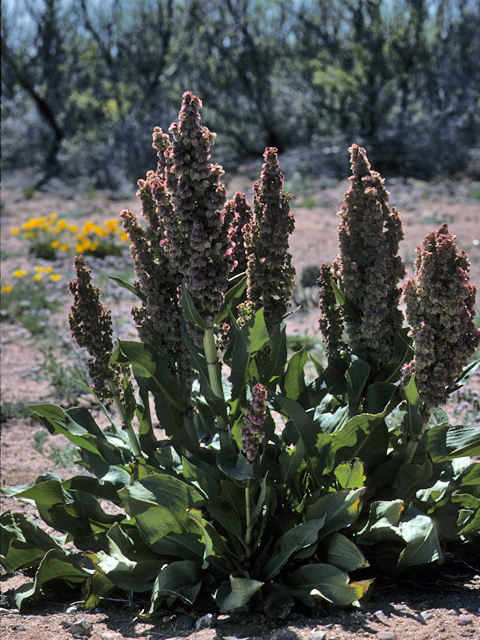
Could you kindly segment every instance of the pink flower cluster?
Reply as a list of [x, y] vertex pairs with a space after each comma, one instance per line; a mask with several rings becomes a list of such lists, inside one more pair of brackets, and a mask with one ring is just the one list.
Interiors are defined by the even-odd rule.
[[265, 388], [261, 383], [257, 383], [253, 388], [249, 404], [244, 421], [244, 425], [241, 429], [243, 451], [248, 461], [253, 464], [257, 454], [260, 441], [264, 436], [263, 427], [266, 415], [267, 399], [267, 392]]
[[372, 171], [363, 148], [354, 145], [350, 148], [352, 173], [350, 189], [346, 194], [339, 214], [342, 220], [338, 230], [340, 254], [333, 263], [334, 270], [343, 291], [351, 304], [342, 309], [352, 352], [373, 364], [387, 363], [392, 359], [394, 351], [394, 337], [402, 325], [403, 317], [398, 305], [402, 289], [397, 285], [406, 273], [402, 259], [397, 255], [400, 241], [403, 237], [401, 222], [397, 211], [388, 207], [389, 194], [384, 185], [384, 181], [377, 172]]
[[465, 251], [458, 252], [455, 242], [455, 236], [449, 233], [448, 224], [443, 224], [438, 230], [427, 235], [424, 240], [422, 248], [418, 247], [415, 265], [415, 277], [407, 280], [404, 286], [404, 294], [408, 322], [412, 329], [415, 353], [414, 359], [404, 367], [403, 380], [405, 385], [414, 373], [416, 385], [423, 403], [430, 408], [438, 406], [446, 402], [449, 391], [470, 357], [480, 344], [480, 329], [474, 326], [476, 286], [469, 284], [469, 262]]

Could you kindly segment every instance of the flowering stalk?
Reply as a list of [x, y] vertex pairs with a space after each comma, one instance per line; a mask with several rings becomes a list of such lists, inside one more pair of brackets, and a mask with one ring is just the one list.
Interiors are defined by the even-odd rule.
[[254, 184], [253, 220], [245, 226], [245, 247], [248, 258], [248, 268], [247, 297], [250, 310], [253, 314], [263, 307], [267, 329], [271, 334], [277, 323], [281, 322], [290, 304], [290, 299], [295, 279], [295, 272], [288, 249], [288, 238], [294, 229], [294, 219], [289, 207], [291, 195], [282, 193], [283, 185], [283, 174], [280, 172], [276, 148], [266, 148], [264, 155], [265, 160], [260, 180]]
[[346, 193], [339, 214], [342, 220], [338, 230], [340, 253], [332, 265], [339, 280], [341, 289], [350, 303], [342, 309], [351, 348], [353, 353], [378, 366], [390, 362], [394, 353], [394, 337], [403, 324], [403, 316], [398, 307], [401, 291], [398, 284], [405, 274], [405, 267], [398, 253], [399, 243], [403, 236], [400, 218], [395, 208], [389, 209], [388, 204], [389, 193], [384, 186], [384, 181], [377, 172], [372, 171], [363, 148], [354, 145], [350, 148], [352, 173], [350, 190]]
[[[199, 110], [202, 105], [201, 101], [190, 92], [185, 92], [178, 123], [172, 124], [169, 130], [173, 138], [173, 145], [159, 127], [155, 128], [153, 145], [157, 150], [159, 161], [157, 171], [151, 183], [165, 235], [162, 245], [168, 254], [173, 267], [181, 273], [197, 309], [207, 325], [213, 326], [213, 321], [221, 306], [228, 283], [228, 277], [234, 265], [233, 246], [229, 225], [222, 210], [226, 199], [225, 186], [219, 181], [223, 171], [221, 167], [210, 162], [210, 147], [216, 135], [200, 124]], [[202, 345], [202, 336], [191, 327], [191, 334], [198, 345]]]
[[[267, 392], [265, 388], [261, 383], [257, 383], [253, 388], [249, 404], [244, 421], [244, 425], [241, 429], [242, 441], [242, 449], [249, 463], [253, 464], [256, 458], [260, 441], [265, 435], [263, 431], [263, 426], [265, 422], [267, 401]], [[250, 556], [253, 527], [251, 515], [250, 496], [250, 480], [247, 480], [245, 491], [246, 511], [246, 532], [245, 545], [247, 558]]]
[[[225, 187], [220, 180], [223, 171], [221, 167], [210, 162], [210, 147], [216, 135], [200, 124], [199, 110], [202, 105], [201, 100], [190, 92], [184, 94], [178, 123], [172, 124], [169, 130], [173, 138], [173, 144], [167, 134], [157, 127], [153, 135], [153, 144], [159, 158], [156, 172], [149, 178], [164, 234], [161, 245], [167, 254], [173, 269], [180, 273], [206, 328], [202, 330], [189, 324], [189, 332], [197, 346], [203, 346], [205, 354], [211, 387], [215, 395], [223, 402], [224, 398], [219, 361], [215, 344], [214, 320], [224, 299], [228, 284], [228, 276], [235, 265], [230, 225], [230, 216], [222, 212], [226, 197]], [[220, 415], [217, 422], [222, 444], [226, 446], [230, 444], [227, 423]]]
[[156, 349], [172, 371], [178, 375], [186, 398], [190, 397], [192, 381], [192, 373], [188, 350], [181, 336], [181, 314], [179, 305], [178, 292], [181, 285], [181, 275], [173, 269], [166, 253], [161, 246], [164, 233], [152, 193], [148, 175], [146, 180], [140, 180], [137, 195], [142, 199], [142, 213], [148, 223], [146, 230], [138, 221], [137, 216], [129, 210], [122, 211], [121, 216], [124, 227], [131, 241], [130, 253], [133, 259], [138, 280], [136, 284], [145, 296], [145, 301], [140, 308], [133, 307], [132, 312], [140, 339], [145, 343]]
[[446, 402], [451, 389], [470, 357], [480, 345], [480, 329], [474, 326], [476, 287], [470, 284], [468, 272], [470, 266], [467, 255], [463, 250], [459, 254], [455, 241], [455, 236], [449, 233], [448, 224], [443, 224], [438, 230], [426, 235], [422, 248], [417, 248], [417, 258], [415, 264], [415, 276], [404, 283], [404, 295], [407, 319], [411, 329], [415, 353], [414, 359], [403, 368], [402, 384], [406, 385], [413, 374], [422, 405], [423, 429], [420, 435], [409, 443], [406, 462], [411, 462], [426, 427], [432, 410]]
[[332, 287], [331, 281], [334, 276], [332, 265], [323, 262], [320, 269], [320, 276], [317, 280], [320, 298], [319, 303], [320, 312], [319, 323], [319, 327], [324, 338], [325, 352], [328, 358], [338, 358], [339, 353], [345, 346], [342, 339], [344, 324], [340, 307], [337, 303], [334, 291]]
[[113, 400], [120, 415], [134, 453], [137, 457], [142, 454], [137, 437], [120, 401], [120, 379], [122, 368], [109, 362], [113, 351], [111, 312], [100, 302], [100, 288], [91, 284], [91, 270], [86, 267], [86, 262], [82, 256], [76, 256], [74, 263], [77, 277], [69, 283], [70, 293], [74, 296], [74, 300], [69, 317], [69, 324], [72, 335], [76, 340], [79, 346], [86, 349], [91, 357], [88, 361], [89, 372], [93, 382], [92, 388], [99, 399], [109, 398]]

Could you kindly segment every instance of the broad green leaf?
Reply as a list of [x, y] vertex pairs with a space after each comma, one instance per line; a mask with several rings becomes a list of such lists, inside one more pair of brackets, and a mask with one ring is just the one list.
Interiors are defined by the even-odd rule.
[[478, 426], [470, 425], [466, 425], [462, 426], [457, 426], [449, 428], [446, 437], [446, 443], [448, 451], [448, 459], [453, 459], [467, 456], [472, 457], [480, 455], [480, 431]]
[[335, 468], [334, 473], [339, 483], [342, 488], [355, 488], [364, 486], [366, 478], [364, 474], [364, 469], [361, 460], [355, 459], [352, 463], [348, 462], [343, 462]]
[[121, 278], [117, 276], [108, 275], [108, 277], [114, 281], [119, 285], [132, 293], [138, 297], [141, 301], [145, 303], [147, 302], [147, 298], [141, 290], [141, 288], [133, 285]]
[[341, 534], [337, 533], [333, 533], [324, 541], [323, 545], [328, 563], [344, 571], [351, 571], [369, 566], [368, 562], [363, 554], [353, 542]]
[[397, 485], [396, 492], [399, 498], [413, 498], [418, 490], [426, 488], [433, 483], [430, 481], [433, 475], [433, 464], [431, 459], [428, 455], [422, 463], [411, 463], [406, 465], [402, 465], [398, 471], [397, 478]]
[[349, 419], [343, 427], [331, 434], [331, 446], [326, 471], [330, 471], [338, 464], [346, 460], [351, 460], [357, 457], [362, 457], [361, 453], [375, 429], [383, 423], [383, 415], [362, 414]]
[[388, 375], [383, 379], [387, 383], [396, 383], [400, 377], [403, 365], [413, 359], [414, 355], [414, 350], [412, 346], [412, 339], [409, 335], [410, 327], [402, 327], [396, 334], [394, 340], [394, 359], [388, 369]]
[[225, 475], [238, 481], [245, 481], [251, 479], [253, 476], [253, 466], [248, 461], [246, 457], [241, 452], [236, 455], [236, 457], [233, 457], [228, 454], [224, 455], [222, 450], [217, 456], [217, 463], [218, 467]]
[[379, 542], [383, 539], [393, 540], [395, 541], [400, 539], [400, 532], [398, 526], [401, 517], [404, 511], [404, 505], [403, 500], [398, 499], [391, 501], [379, 501], [371, 504], [367, 523], [357, 535], [356, 539], [359, 544], [374, 544]]
[[40, 482], [16, 494], [16, 498], [26, 498], [30, 500], [34, 500], [40, 515], [47, 525], [55, 528], [55, 522], [51, 514], [51, 510], [54, 505], [58, 504], [62, 505], [73, 504], [74, 500], [69, 492], [66, 491], [58, 480], [49, 480], [44, 482]]
[[301, 350], [292, 355], [288, 363], [283, 382], [282, 388], [287, 398], [295, 401], [301, 394], [305, 388], [304, 373], [304, 367], [308, 357], [307, 349], [304, 346]]
[[117, 524], [112, 527], [107, 534], [108, 544], [108, 552], [102, 550], [95, 554], [87, 554], [97, 569], [107, 576], [111, 583], [124, 590], [138, 592], [144, 592], [152, 589], [154, 580], [164, 564], [164, 560], [159, 556], [152, 554], [151, 550], [141, 539], [138, 530], [134, 527], [123, 527]]
[[410, 438], [414, 439], [422, 433], [423, 425], [423, 420], [420, 411], [420, 397], [417, 390], [415, 382], [415, 375], [412, 375], [409, 382], [405, 388], [404, 392], [407, 403], [407, 409], [405, 414], [404, 423], [410, 437]]
[[352, 524], [357, 517], [359, 512], [361, 499], [365, 491], [365, 487], [361, 487], [356, 489], [346, 489], [333, 493], [328, 493], [306, 507], [306, 516], [308, 520], [313, 520], [324, 519], [324, 525], [321, 532], [323, 538], [329, 533], [342, 529]]
[[320, 597], [338, 605], [348, 605], [362, 598], [370, 587], [372, 580], [367, 580], [349, 583], [347, 574], [336, 567], [328, 564], [318, 563], [303, 566], [289, 576], [291, 592], [299, 598], [308, 606], [315, 606], [315, 597]]
[[179, 534], [198, 531], [188, 514], [188, 509], [201, 507], [205, 500], [195, 488], [176, 478], [165, 474], [155, 474], [144, 477], [119, 491], [119, 495], [123, 499], [125, 507], [129, 515], [134, 518], [144, 540], [155, 550], [160, 553], [165, 542], [161, 542], [162, 538], [168, 534]]
[[191, 325], [196, 327], [203, 331], [208, 327], [207, 323], [202, 317], [196, 308], [191, 294], [186, 285], [184, 281], [182, 284], [182, 298], [181, 305], [184, 316]]
[[279, 457], [280, 467], [282, 471], [283, 483], [287, 485], [289, 481], [301, 466], [304, 461], [305, 451], [306, 453], [305, 446], [302, 439], [299, 439], [295, 446], [283, 452]]
[[55, 584], [64, 590], [66, 586], [73, 588], [85, 582], [89, 577], [93, 575], [94, 571], [82, 554], [69, 554], [60, 549], [51, 549], [46, 553], [39, 566], [33, 582], [25, 584], [18, 588], [15, 593], [15, 601], [18, 608], [21, 609], [25, 601], [32, 599], [37, 599], [43, 594], [46, 587], [50, 588]]
[[276, 382], [283, 374], [287, 357], [286, 330], [285, 322], [280, 325], [277, 325], [270, 339], [269, 345], [270, 355], [268, 360], [265, 365], [261, 368], [261, 381], [267, 389], [273, 387], [273, 391], [276, 386]]
[[322, 518], [308, 521], [297, 526], [289, 530], [279, 538], [273, 551], [272, 556], [265, 566], [262, 574], [266, 580], [270, 580], [276, 576], [292, 555], [299, 551], [317, 543], [319, 532], [324, 525], [325, 517]]
[[231, 328], [231, 344], [225, 355], [225, 362], [230, 366], [231, 372], [229, 379], [232, 385], [230, 402], [232, 406], [233, 418], [237, 418], [244, 400], [246, 384], [250, 383], [252, 360], [257, 352], [269, 341], [269, 337], [264, 318], [264, 312], [261, 308], [243, 327], [239, 328], [234, 319], [232, 319]]
[[112, 364], [131, 365], [135, 378], [145, 391], [151, 391], [155, 393], [161, 392], [169, 402], [179, 411], [183, 413], [187, 410], [181, 399], [181, 391], [176, 378], [171, 372], [167, 365], [159, 355], [146, 344], [139, 342], [118, 340], [117, 345], [111, 357]]
[[229, 581], [221, 584], [215, 596], [215, 600], [220, 610], [225, 611], [234, 611], [246, 605], [252, 597], [261, 589], [263, 582], [233, 575], [231, 575]]
[[442, 552], [435, 525], [431, 518], [415, 508], [408, 508], [399, 524], [399, 531], [401, 536], [406, 542], [406, 546], [400, 555], [398, 562], [398, 568], [403, 569], [409, 566], [421, 564], [426, 564], [442, 558]]
[[459, 377], [456, 381], [454, 386], [449, 389], [449, 394], [465, 386], [480, 366], [480, 358], [478, 358], [465, 367], [465, 368]]
[[291, 399], [278, 395], [275, 399], [291, 420], [298, 434], [302, 439], [308, 454], [311, 455], [312, 449], [315, 447], [317, 439], [318, 428], [310, 414], [307, 413], [299, 403]]
[[24, 569], [38, 566], [47, 551], [55, 548], [59, 548], [59, 544], [47, 533], [30, 520], [22, 513], [13, 513], [8, 511], [0, 515], [0, 563], [9, 574], [19, 569]]
[[202, 584], [198, 574], [198, 568], [195, 562], [184, 560], [170, 563], [163, 568], [156, 578], [152, 593], [149, 613], [151, 613], [161, 604], [166, 600], [170, 604], [174, 602], [177, 598], [187, 605], [192, 605], [195, 601]]
[[222, 492], [221, 496], [210, 499], [208, 503], [208, 511], [210, 516], [227, 531], [240, 541], [244, 542], [243, 535], [244, 527], [246, 522], [245, 507], [245, 495], [244, 490], [227, 481], [222, 483]]
[[183, 457], [182, 458], [182, 462], [183, 476], [187, 481], [194, 482], [202, 492], [206, 498], [213, 498], [221, 493], [221, 487], [219, 481], [217, 470], [212, 467], [197, 460], [189, 460]]
[[349, 413], [350, 417], [357, 415], [363, 396], [363, 392], [369, 376], [371, 368], [369, 364], [364, 360], [356, 356], [351, 356], [351, 363], [345, 375], [347, 383], [347, 388], [349, 408]]
[[218, 325], [229, 316], [232, 309], [235, 308], [238, 302], [241, 298], [247, 286], [247, 275], [245, 274], [228, 290], [218, 313], [214, 320], [214, 324]]
[[393, 409], [400, 401], [397, 385], [380, 381], [369, 385], [367, 389], [367, 412], [371, 414], [383, 414], [389, 405]]

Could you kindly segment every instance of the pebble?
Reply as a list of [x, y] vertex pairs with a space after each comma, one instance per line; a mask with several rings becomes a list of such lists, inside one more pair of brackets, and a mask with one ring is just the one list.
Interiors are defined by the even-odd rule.
[[321, 630], [314, 630], [310, 633], [309, 640], [325, 640], [327, 635], [325, 631]]
[[384, 612], [381, 610], [377, 610], [373, 615], [381, 622], [386, 622], [388, 619]]
[[67, 607], [65, 614], [73, 614], [77, 612], [78, 610], [78, 608], [74, 605]]
[[428, 612], [420, 612], [416, 617], [417, 620], [423, 624], [427, 624], [426, 623], [429, 619], [433, 618], [433, 614], [432, 614]]
[[92, 630], [92, 625], [88, 621], [84, 620], [74, 622], [67, 630], [76, 638], [90, 637]]
[[204, 628], [211, 628], [215, 627], [216, 623], [216, 618], [213, 614], [209, 613], [196, 620], [195, 627], [198, 631]]
[[473, 624], [473, 619], [472, 617], [468, 615], [463, 614], [459, 616], [458, 620], [458, 624], [462, 626], [465, 626]]
[[179, 631], [177, 630], [187, 631], [192, 629], [194, 625], [194, 621], [193, 620], [190, 616], [186, 615], [182, 615], [177, 618], [177, 619], [175, 623], [175, 630]]
[[394, 632], [390, 631], [383, 631], [378, 633], [375, 635], [376, 640], [396, 640], [396, 636]]

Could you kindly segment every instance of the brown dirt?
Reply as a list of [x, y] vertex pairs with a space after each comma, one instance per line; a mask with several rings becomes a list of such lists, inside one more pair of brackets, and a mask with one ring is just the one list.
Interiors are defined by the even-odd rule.
[[[107, 603], [100, 611], [89, 613], [79, 609], [66, 612], [67, 605], [47, 601], [21, 615], [11, 608], [5, 595], [0, 602], [1, 637], [6, 639], [66, 640], [73, 637], [75, 621], [85, 620], [91, 624], [91, 638], [115, 640], [128, 637], [147, 638], [188, 638], [202, 640], [225, 638], [266, 638], [270, 640], [315, 639], [321, 638], [324, 631], [326, 640], [361, 638], [413, 640], [470, 638], [480, 640], [480, 576], [465, 564], [439, 566], [437, 582], [422, 580], [422, 576], [389, 584], [379, 581], [370, 601], [362, 611], [316, 611], [272, 623], [263, 615], [221, 617], [213, 629], [179, 629], [184, 612], [162, 612], [148, 623], [136, 619], [137, 611], [127, 600]], [[42, 370], [43, 358], [38, 349], [44, 336], [33, 336], [16, 322], [2, 319], [2, 404], [9, 407], [7, 420], [2, 425], [1, 484], [5, 486], [30, 483], [46, 471], [53, 471], [66, 478], [73, 470], [66, 461], [60, 467], [33, 448], [35, 433], [44, 430], [29, 418], [15, 417], [13, 409], [21, 403], [61, 402], [51, 382], [51, 374]], [[470, 255], [472, 284], [480, 285], [480, 184], [459, 180], [434, 184], [413, 180], [389, 180], [387, 186], [391, 193], [390, 203], [399, 209], [404, 225], [405, 237], [401, 254], [411, 273], [416, 249], [427, 233], [446, 221], [457, 236], [457, 244]], [[6, 189], [2, 195], [3, 273], [6, 280], [13, 269], [40, 264], [26, 254], [24, 245], [8, 231], [31, 217], [52, 213], [99, 221], [115, 217], [126, 206], [139, 213], [140, 206], [133, 194], [120, 201], [100, 192], [89, 198], [83, 193], [37, 193], [27, 200], [20, 189]], [[302, 206], [302, 197], [293, 200], [296, 228], [290, 243], [293, 261], [300, 276], [305, 267], [331, 260], [337, 252], [336, 227], [339, 219], [335, 216], [349, 182], [325, 180], [309, 186], [310, 208]], [[60, 311], [49, 318], [47, 334], [57, 336], [58, 345], [69, 343], [66, 319], [69, 303], [65, 284], [72, 274], [71, 259], [56, 262], [55, 269], [64, 273], [65, 303]], [[121, 331], [133, 339], [135, 334], [128, 317], [132, 299], [123, 294], [107, 296]], [[317, 314], [312, 301], [310, 310], [295, 313], [289, 321], [289, 333], [317, 335]], [[251, 166], [245, 168], [228, 186], [229, 196], [239, 189], [251, 195]], [[30, 579], [20, 572], [13, 576], [0, 575], [3, 593]], [[4, 498], [2, 509], [22, 510], [39, 523], [34, 507]], [[62, 440], [48, 436], [43, 444], [46, 454]], [[478, 391], [480, 384], [477, 375], [469, 387]], [[65, 353], [58, 347], [59, 361], [65, 362]], [[259, 161], [253, 169], [259, 174], [261, 165]], [[80, 402], [89, 403], [84, 396]]]

